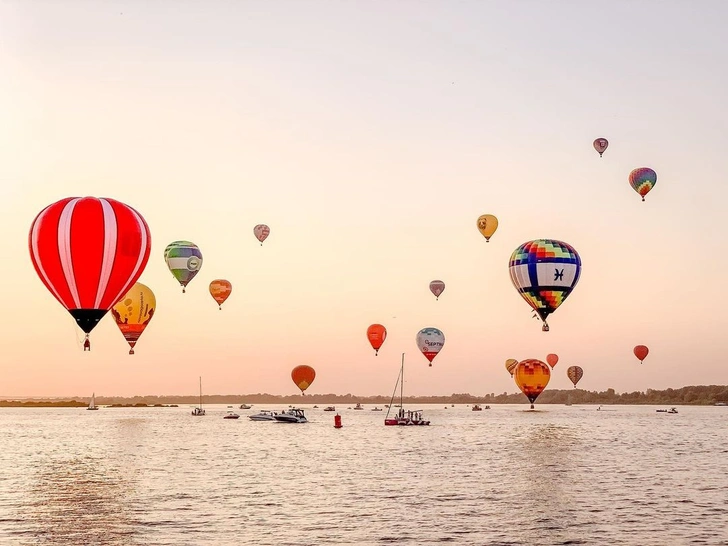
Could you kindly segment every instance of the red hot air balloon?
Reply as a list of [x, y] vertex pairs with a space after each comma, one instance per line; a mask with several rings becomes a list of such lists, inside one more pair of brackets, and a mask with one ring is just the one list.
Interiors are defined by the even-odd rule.
[[307, 365], [299, 365], [294, 368], [291, 373], [292, 380], [301, 391], [302, 395], [305, 395], [304, 391], [308, 388], [315, 379], [316, 373], [314, 369]]
[[132, 287], [144, 271], [151, 249], [150, 231], [143, 217], [132, 207], [110, 198], [70, 197], [58, 201], [48, 206], [37, 215], [30, 228], [29, 239], [30, 256], [38, 276], [49, 291], [69, 312], [86, 335], [84, 350], [90, 350], [89, 334], [104, 316]]
[[378, 356], [378, 351], [386, 339], [387, 333], [386, 329], [383, 325], [379, 324], [373, 324], [368, 327], [367, 332], [367, 337], [372, 347], [375, 351], [375, 356]]
[[270, 227], [264, 224], [258, 224], [253, 228], [254, 234], [262, 246], [264, 241], [266, 240], [270, 233]]
[[641, 362], [646, 358], [649, 352], [649, 350], [646, 346], [642, 345], [638, 345], [636, 346], [635, 346], [633, 351], [635, 355], [640, 361]]
[[550, 365], [552, 369], [554, 368], [557, 363], [559, 359], [558, 355], [554, 354], [548, 354], [546, 358], [547, 363]]
[[436, 300], [439, 300], [439, 296], [441, 295], [445, 288], [445, 283], [440, 280], [434, 280], [430, 282], [429, 287], [430, 291], [436, 296]]

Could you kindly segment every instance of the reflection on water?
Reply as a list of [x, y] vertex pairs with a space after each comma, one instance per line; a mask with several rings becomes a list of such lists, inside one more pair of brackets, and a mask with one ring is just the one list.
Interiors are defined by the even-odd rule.
[[381, 413], [342, 410], [343, 429], [334, 429], [332, 415], [307, 408], [308, 425], [258, 422], [222, 419], [227, 408], [210, 406], [206, 417], [192, 417], [187, 408], [118, 408], [91, 412], [73, 409], [2, 409], [0, 420], [0, 545], [88, 545], [201, 546], [419, 545], [437, 543], [492, 546], [501, 545], [607, 544], [637, 546], [676, 544], [726, 545], [728, 476], [723, 465], [728, 448], [728, 411], [724, 408], [681, 408], [678, 415], [655, 414], [654, 408], [621, 406], [613, 411], [597, 412], [593, 406], [541, 406], [541, 411], [523, 411], [524, 406], [493, 406], [491, 410], [472, 413], [468, 407], [424, 407], [431, 427], [384, 427]]

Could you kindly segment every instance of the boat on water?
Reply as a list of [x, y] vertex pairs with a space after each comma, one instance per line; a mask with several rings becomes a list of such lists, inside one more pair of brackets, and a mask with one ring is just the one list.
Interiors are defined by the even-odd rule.
[[375, 407], [370, 410], [372, 411], [383, 411], [382, 408], [379, 408], [375, 406]]
[[482, 411], [482, 407], [480, 405], [476, 404], [474, 404], [471, 410], [474, 411]]
[[357, 403], [355, 407], [352, 409], [357, 410], [363, 410], [364, 408], [362, 407], [360, 403]]
[[394, 417], [389, 418], [389, 408], [384, 421], [385, 426], [390, 426], [394, 425], [403, 426], [409, 426], [418, 425], [422, 426], [429, 425], [431, 421], [423, 419], [422, 411], [418, 410], [414, 411], [410, 410], [405, 410], [403, 404], [403, 374], [405, 353], [402, 353], [402, 358], [400, 370], [390, 403], [390, 410], [398, 385], [400, 388], [400, 398], [399, 411], [395, 413]]
[[271, 410], [260, 410], [259, 414], [249, 415], [249, 419], [253, 421], [276, 421], [275, 417], [276, 413]]
[[308, 422], [304, 414], [304, 410], [299, 408], [292, 408], [285, 412], [274, 415], [275, 420], [278, 421], [288, 423], [304, 423]]
[[198, 407], [194, 408], [191, 413], [194, 416], [203, 416], [205, 415], [205, 411], [202, 407], [202, 394], [201, 377], [200, 375], [199, 382], [199, 387], [200, 391], [199, 396], [199, 403]]
[[656, 412], [660, 413], [677, 414], [678, 412], [678, 410], [674, 407], [673, 407], [668, 410], [664, 409], [657, 409]]
[[224, 419], [239, 419], [240, 415], [229, 410], [223, 418]]
[[244, 403], [239, 406], [239, 409], [247, 410], [252, 408], [252, 405], [249, 405]]
[[90, 410], [97, 410], [99, 409], [97, 405], [96, 407], [95, 400], [95, 393], [93, 393], [92, 396], [91, 400], [88, 407], [85, 409]]
[[322, 411], [336, 411], [336, 410], [335, 406], [329, 406], [323, 409], [325, 410]]

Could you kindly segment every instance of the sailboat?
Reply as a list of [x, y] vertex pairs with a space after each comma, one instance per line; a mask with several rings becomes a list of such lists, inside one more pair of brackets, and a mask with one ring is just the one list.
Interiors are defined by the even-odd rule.
[[194, 416], [203, 416], [205, 415], [205, 411], [202, 407], [202, 392], [201, 379], [201, 375], [200, 378], [200, 399], [199, 406], [193, 409], [192, 414]]
[[[393, 425], [407, 426], [414, 425], [429, 425], [431, 421], [423, 419], [421, 410], [413, 411], [409, 410], [405, 411], [403, 405], [403, 379], [404, 361], [405, 353], [402, 353], [402, 359], [400, 372], [390, 401], [389, 408], [384, 423], [386, 426]], [[389, 416], [398, 384], [400, 387], [400, 400], [399, 409], [395, 416], [391, 418]]]
[[95, 392], [94, 394], [93, 392], [91, 401], [89, 405], [86, 409], [89, 410], [97, 410], [100, 409], [96, 406], [95, 401]]

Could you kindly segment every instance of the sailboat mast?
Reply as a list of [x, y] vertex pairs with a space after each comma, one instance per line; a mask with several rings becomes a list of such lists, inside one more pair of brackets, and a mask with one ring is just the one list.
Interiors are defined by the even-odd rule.
[[201, 375], [199, 378], [200, 400], [199, 404], [200, 410], [202, 407], [202, 396], [201, 379]]
[[400, 408], [403, 409], [403, 388], [404, 378], [403, 374], [404, 372], [403, 370], [405, 353], [402, 353], [401, 371], [401, 375], [400, 396]]

